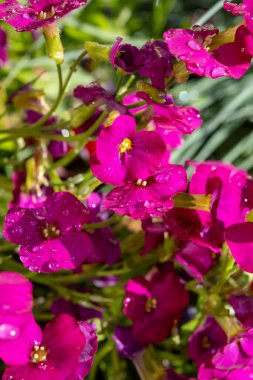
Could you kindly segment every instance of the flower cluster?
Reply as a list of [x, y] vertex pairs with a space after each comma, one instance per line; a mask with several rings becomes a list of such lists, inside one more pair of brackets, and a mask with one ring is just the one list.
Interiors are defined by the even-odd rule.
[[[0, 245], [0, 358], [5, 366], [2, 380], [80, 380], [90, 375], [91, 379], [106, 379], [177, 380], [232, 380], [253, 378], [253, 254], [253, 177], [245, 170], [217, 160], [198, 161], [189, 154], [186, 162], [178, 160], [178, 154], [191, 134], [203, 132], [205, 117], [193, 104], [182, 103], [175, 88], [177, 83], [185, 83], [191, 74], [214, 79], [221, 77], [239, 79], [249, 70], [253, 53], [253, 1], [245, 0], [239, 5], [226, 0], [223, 7], [234, 16], [243, 16], [243, 22], [223, 32], [209, 24], [185, 29], [170, 29], [164, 32], [163, 39], [150, 40], [138, 47], [119, 38], [110, 47], [86, 40], [82, 54], [71, 64], [67, 76], [62, 69], [64, 54], [60, 34], [55, 24], [56, 20], [87, 4], [88, 0], [30, 0], [26, 3], [15, 0], [5, 0], [0, 6], [0, 18], [19, 32], [30, 31], [34, 40], [41, 28], [45, 37], [47, 56], [56, 62], [60, 89], [54, 102], [49, 106], [47, 90], [35, 88], [41, 77], [22, 84], [14, 82], [2, 97], [6, 109], [0, 116], [1, 125], [0, 142], [7, 143], [8, 156], [0, 166], [2, 187], [0, 193], [6, 194], [3, 228]], [[101, 63], [118, 81], [98, 81], [103, 75], [95, 75], [89, 84], [84, 77], [65, 99], [69, 84], [79, 65], [90, 72]], [[0, 71], [8, 70], [8, 38], [5, 30], [0, 28]], [[91, 369], [98, 348], [97, 364]]]

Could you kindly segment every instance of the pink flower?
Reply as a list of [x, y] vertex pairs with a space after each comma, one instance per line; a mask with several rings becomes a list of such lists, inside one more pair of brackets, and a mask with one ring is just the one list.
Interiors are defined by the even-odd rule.
[[[195, 168], [195, 172], [192, 177], [190, 183], [189, 193], [193, 195], [204, 195], [209, 197], [210, 201], [210, 212], [204, 211], [177, 208], [166, 213], [165, 220], [169, 227], [169, 230], [181, 240], [187, 241], [191, 241], [200, 246], [209, 248], [215, 252], [219, 251], [224, 240], [224, 236], [225, 228], [234, 223], [243, 222], [245, 219], [245, 214], [249, 206], [252, 202], [249, 192], [250, 187], [246, 171], [236, 169], [231, 165], [211, 161], [203, 163], [189, 163]], [[247, 202], [243, 201], [248, 196]]]
[[37, 29], [45, 26], [52, 23], [57, 19], [62, 17], [73, 10], [78, 8], [86, 4], [88, 0], [29, 0], [26, 5], [21, 4], [18, 0], [5, 0], [4, 4], [0, 4], [0, 19], [7, 22], [8, 24], [12, 26], [19, 32], [36, 30]]
[[33, 301], [32, 290], [32, 284], [23, 275], [13, 272], [1, 272], [0, 275], [0, 357], [3, 361], [8, 352], [12, 349], [12, 346], [17, 346], [21, 345], [26, 336], [27, 332], [34, 329], [36, 324], [35, 323], [32, 312]]
[[238, 80], [249, 69], [251, 62], [253, 42], [253, 38], [244, 26], [237, 28], [234, 42], [227, 43], [214, 49], [211, 48], [212, 37], [218, 33], [217, 29], [212, 31], [203, 29], [198, 30], [182, 29], [171, 29], [164, 33], [164, 38], [168, 45], [170, 52], [185, 63], [188, 70], [200, 76], [204, 76], [212, 78], [224, 77], [232, 77]]
[[184, 167], [177, 165], [169, 165], [161, 168], [152, 176], [130, 182], [123, 186], [114, 188], [105, 198], [103, 202], [103, 207], [106, 209], [111, 210], [120, 215], [127, 215], [135, 219], [143, 219], [151, 217], [157, 217], [161, 216], [174, 205], [173, 196], [179, 192], [185, 191], [187, 187], [187, 177]]
[[22, 262], [29, 270], [37, 272], [48, 272], [57, 271], [63, 269], [73, 269], [79, 267], [92, 252], [92, 245], [89, 236], [81, 231], [83, 225], [87, 220], [88, 210], [76, 197], [69, 193], [65, 192], [59, 192], [48, 197], [43, 206], [35, 209], [17, 208], [13, 208], [8, 211], [5, 219], [4, 234], [6, 239], [21, 246], [19, 254]]
[[183, 310], [188, 304], [188, 295], [180, 279], [175, 273], [164, 268], [155, 273], [149, 281], [143, 277], [137, 277], [129, 281], [126, 287], [126, 291], [124, 303], [124, 312], [125, 316], [132, 320], [133, 324], [132, 331], [135, 338], [139, 343], [144, 344], [157, 343], [167, 338], [175, 322], [179, 320]]
[[162, 138], [156, 131], [144, 131], [136, 132], [136, 124], [134, 118], [127, 116], [119, 116], [110, 127], [105, 128], [100, 134], [97, 140], [97, 146], [96, 153], [91, 160], [91, 169], [94, 175], [103, 182], [117, 186], [124, 185], [130, 179], [135, 179], [144, 178], [155, 173], [156, 170], [160, 164], [161, 160], [165, 153], [166, 147]]
[[224, 3], [224, 9], [230, 12], [234, 15], [241, 15], [243, 16], [246, 23], [247, 28], [253, 35], [253, 19], [252, 21], [253, 15], [253, 4], [251, 0], [244, 0], [239, 4], [237, 4], [227, 0], [225, 0]]
[[28, 331], [26, 338], [19, 347], [15, 346], [7, 352], [4, 361], [9, 367], [4, 371], [3, 380], [6, 380], [11, 378], [15, 379], [32, 380], [67, 380], [71, 379], [76, 380], [81, 379], [80, 374], [86, 376], [89, 371], [83, 369], [84, 364], [88, 363], [89, 369], [97, 348], [97, 340], [91, 327], [86, 323], [79, 323], [69, 315], [61, 314], [47, 324], [43, 332], [42, 332], [38, 325], [36, 331]]
[[252, 255], [253, 243], [253, 222], [246, 222], [242, 223], [235, 224], [227, 228], [225, 232], [225, 238], [228, 245], [230, 249], [231, 253], [239, 267], [246, 272], [253, 273], [253, 259]]
[[218, 350], [218, 352], [200, 367], [198, 375], [198, 380], [211, 380], [215, 379], [222, 380], [237, 380], [239, 379], [248, 380], [252, 379], [253, 371], [253, 330], [252, 329], [242, 333], [240, 336], [235, 338], [222, 348]]

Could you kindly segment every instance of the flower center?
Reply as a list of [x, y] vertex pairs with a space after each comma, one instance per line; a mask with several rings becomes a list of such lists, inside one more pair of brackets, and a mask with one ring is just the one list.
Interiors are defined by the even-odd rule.
[[56, 12], [54, 7], [52, 6], [50, 10], [48, 12], [42, 11], [38, 14], [39, 21], [40, 20], [46, 20], [52, 18], [55, 14]]
[[130, 139], [126, 138], [120, 143], [119, 148], [120, 154], [126, 153], [128, 151], [132, 149], [132, 141]]
[[204, 349], [208, 349], [211, 348], [211, 345], [207, 336], [205, 336], [202, 338], [201, 345]]
[[60, 234], [60, 230], [56, 227], [52, 225], [48, 225], [44, 228], [43, 229], [43, 237], [47, 239], [49, 239], [58, 238]]
[[47, 359], [48, 351], [45, 346], [41, 346], [35, 345], [32, 352], [31, 357], [33, 363], [39, 363], [45, 361]]
[[138, 186], [142, 187], [146, 187], [147, 185], [147, 181], [146, 180], [138, 179], [136, 183]]
[[146, 301], [145, 310], [148, 314], [149, 313], [156, 309], [157, 307], [157, 299], [153, 297], [150, 298]]

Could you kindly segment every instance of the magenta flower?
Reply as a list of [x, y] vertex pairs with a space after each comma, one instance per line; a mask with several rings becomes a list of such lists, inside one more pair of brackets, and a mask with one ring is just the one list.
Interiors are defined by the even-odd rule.
[[22, 345], [24, 339], [29, 331], [36, 329], [36, 324], [33, 317], [32, 310], [33, 303], [32, 286], [31, 282], [29, 281], [22, 275], [14, 272], [1, 272], [0, 275], [0, 357], [3, 361], [9, 351], [15, 347]]
[[232, 165], [215, 162], [207, 162], [203, 163], [189, 163], [195, 168], [195, 172], [192, 177], [190, 183], [190, 194], [203, 194], [211, 197], [211, 215], [213, 222], [217, 221], [222, 229], [223, 228], [237, 222], [244, 221], [244, 214], [242, 204], [241, 206], [242, 195], [247, 182], [247, 173], [243, 170], [239, 170]]
[[224, 240], [223, 237], [223, 233], [217, 223], [213, 223], [209, 212], [192, 210], [188, 209], [180, 208], [175, 208], [170, 210], [165, 214], [164, 219], [168, 226], [168, 230], [175, 236], [177, 240], [182, 241], [188, 242], [190, 241], [201, 247], [207, 248], [215, 252], [219, 252], [222, 244]]
[[4, 3], [0, 5], [0, 20], [4, 21], [15, 28], [19, 32], [28, 31], [32, 31], [45, 26], [52, 23], [57, 19], [61, 18], [70, 12], [86, 4], [88, 0], [29, 0], [26, 5], [21, 4], [18, 0], [5, 0]]
[[253, 19], [252, 21], [253, 15], [253, 5], [251, 0], [244, 0], [239, 4], [237, 4], [227, 0], [225, 0], [224, 3], [224, 9], [230, 12], [234, 15], [241, 15], [243, 16], [246, 23], [247, 28], [253, 35]]
[[82, 371], [83, 363], [90, 363], [96, 350], [96, 338], [90, 335], [94, 333], [89, 325], [85, 323], [79, 323], [69, 315], [62, 314], [47, 324], [43, 333], [37, 325], [37, 331], [29, 331], [21, 346], [15, 347], [7, 352], [4, 361], [9, 367], [4, 371], [3, 380], [6, 380], [11, 378], [15, 379], [32, 380], [67, 380], [71, 379], [76, 380], [80, 379], [79, 375]]
[[7, 47], [7, 36], [4, 30], [0, 28], [0, 67], [2, 67], [6, 62], [8, 58]]
[[227, 339], [226, 335], [219, 325], [218, 325], [212, 317], [208, 317], [203, 326], [197, 328], [191, 336], [189, 340], [188, 347], [189, 358], [195, 362], [197, 366], [199, 366], [206, 361], [216, 353], [218, 349], [222, 347], [227, 343]]
[[124, 98], [124, 105], [131, 105], [140, 102], [144, 100], [147, 104], [141, 107], [133, 108], [130, 110], [133, 115], [138, 112], [147, 110], [148, 105], [152, 110], [153, 114], [151, 124], [161, 135], [168, 149], [171, 150], [179, 146], [183, 143], [183, 134], [190, 134], [200, 127], [203, 122], [200, 113], [196, 108], [187, 106], [179, 106], [175, 105], [172, 96], [168, 94], [163, 96], [164, 103], [156, 103], [148, 96], [142, 92], [137, 92], [137, 93], [129, 95]]
[[158, 130], [177, 131], [183, 134], [190, 134], [200, 127], [204, 121], [201, 118], [200, 112], [196, 108], [187, 106], [175, 106], [173, 100], [170, 96], [166, 96], [164, 104], [159, 104], [152, 101], [148, 101], [148, 104], [151, 105], [154, 111], [153, 120], [155, 125]]
[[165, 153], [166, 147], [162, 138], [156, 131], [144, 131], [136, 132], [136, 124], [135, 119], [129, 116], [119, 116], [110, 127], [103, 129], [97, 140], [97, 146], [96, 153], [91, 160], [91, 169], [94, 175], [103, 182], [117, 186], [124, 185], [128, 180], [148, 177], [150, 175], [154, 174], [157, 168], [160, 164], [161, 160]]
[[225, 239], [230, 249], [231, 253], [239, 267], [246, 272], [253, 273], [253, 260], [252, 256], [253, 242], [253, 222], [247, 222], [235, 224], [227, 228], [225, 232]]
[[6, 239], [21, 246], [19, 254], [22, 262], [29, 270], [37, 272], [48, 272], [57, 271], [63, 269], [73, 269], [79, 267], [92, 252], [92, 245], [89, 236], [81, 231], [83, 225], [87, 220], [88, 210], [76, 197], [69, 193], [65, 192], [59, 192], [48, 197], [43, 206], [35, 209], [17, 208], [10, 209], [5, 218], [4, 235]]
[[237, 28], [234, 42], [225, 44], [212, 50], [211, 44], [212, 40], [212, 36], [217, 34], [217, 30], [209, 31], [211, 30], [197, 29], [193, 30], [187, 29], [171, 29], [164, 33], [164, 38], [168, 45], [170, 52], [185, 63], [188, 70], [200, 76], [204, 76], [212, 78], [224, 77], [232, 77], [238, 80], [249, 69], [251, 62], [253, 42], [253, 38], [244, 26]]
[[151, 217], [160, 217], [174, 205], [173, 196], [179, 192], [185, 191], [187, 187], [187, 177], [185, 169], [181, 166], [177, 165], [168, 165], [160, 169], [152, 176], [130, 182], [123, 186], [114, 188], [106, 197], [103, 202], [103, 207], [108, 210], [111, 210], [120, 215], [127, 215], [135, 219], [143, 219]]
[[188, 295], [180, 279], [175, 273], [164, 268], [155, 273], [149, 281], [143, 277], [137, 277], [129, 281], [126, 287], [126, 291], [124, 303], [124, 312], [125, 316], [132, 320], [133, 324], [132, 330], [134, 338], [141, 344], [157, 343], [167, 338], [175, 322], [179, 320], [183, 310], [188, 304]]
[[250, 194], [251, 185], [246, 172], [242, 170], [237, 169], [231, 165], [215, 162], [207, 162], [203, 163], [189, 163], [196, 169], [191, 179], [189, 193], [193, 195], [204, 195], [209, 197], [210, 201], [210, 212], [176, 208], [166, 213], [165, 220], [168, 225], [170, 231], [183, 241], [191, 241], [200, 246], [208, 248], [215, 252], [219, 251], [224, 241], [224, 233], [226, 228], [235, 223], [239, 223], [245, 221], [245, 215], [252, 203], [252, 198]]
[[198, 375], [198, 380], [211, 380], [215, 379], [220, 380], [237, 380], [239, 379], [248, 380], [252, 379], [253, 371], [253, 358], [252, 360], [253, 352], [252, 348], [253, 346], [253, 330], [251, 329], [242, 333], [238, 338], [238, 336], [232, 340], [226, 345], [222, 348], [218, 350], [218, 352], [200, 367]]

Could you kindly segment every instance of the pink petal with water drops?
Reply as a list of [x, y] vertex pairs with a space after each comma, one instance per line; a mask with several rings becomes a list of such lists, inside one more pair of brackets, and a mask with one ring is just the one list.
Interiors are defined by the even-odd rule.
[[65, 269], [74, 269], [79, 267], [92, 252], [92, 246], [91, 241], [88, 235], [81, 232], [70, 232], [62, 236], [61, 239], [49, 239], [38, 245], [29, 245], [21, 248], [19, 253], [20, 259], [26, 268], [27, 268], [31, 271], [48, 273]]
[[80, 230], [83, 224], [87, 222], [89, 213], [87, 207], [79, 200], [75, 196], [68, 192], [58, 192], [48, 197], [45, 203], [45, 207], [47, 211], [47, 224], [55, 225], [59, 228], [62, 233], [64, 233], [70, 230], [76, 229]]

